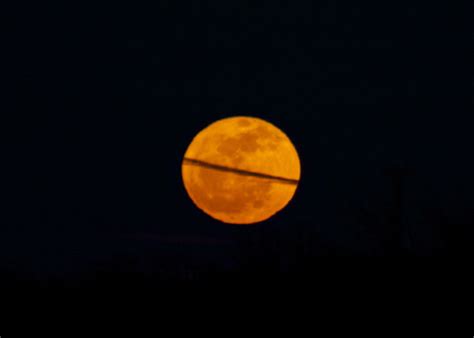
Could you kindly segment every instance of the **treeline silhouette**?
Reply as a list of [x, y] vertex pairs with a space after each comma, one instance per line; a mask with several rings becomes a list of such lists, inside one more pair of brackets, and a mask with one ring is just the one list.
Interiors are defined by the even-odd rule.
[[[197, 283], [210, 281], [261, 280], [280, 278], [320, 278], [322, 274], [337, 273], [335, 266], [343, 266], [350, 270], [347, 257], [378, 257], [385, 258], [379, 266], [391, 265], [395, 258], [406, 262], [405, 268], [409, 268], [410, 260], [403, 259], [424, 256], [435, 256], [456, 264], [464, 262], [472, 255], [474, 239], [474, 214], [468, 205], [460, 203], [456, 206], [457, 217], [453, 217], [449, 208], [444, 208], [435, 197], [425, 204], [405, 203], [404, 182], [406, 171], [389, 170], [387, 175], [392, 183], [390, 197], [376, 205], [354, 207], [345, 205], [339, 212], [343, 216], [339, 226], [344, 235], [337, 239], [329, 238], [322, 231], [323, 227], [304, 217], [298, 218], [291, 222], [273, 224], [269, 227], [266, 223], [236, 228], [235, 235], [232, 240], [224, 245], [212, 241], [191, 243], [175, 241], [162, 250], [132, 251], [117, 253], [109, 257], [96, 260], [92, 259], [76, 271], [65, 273], [59, 270], [46, 272], [36, 268], [34, 273], [26, 268], [19, 269], [12, 260], [7, 264], [1, 264], [1, 280], [3, 284], [15, 287], [22, 286], [37, 288], [50, 287], [56, 288], [110, 286], [123, 287], [129, 285], [142, 286], [165, 285], [179, 283]], [[415, 217], [404, 217], [413, 209], [417, 209]], [[343, 259], [341, 263], [333, 264], [339, 258]]]

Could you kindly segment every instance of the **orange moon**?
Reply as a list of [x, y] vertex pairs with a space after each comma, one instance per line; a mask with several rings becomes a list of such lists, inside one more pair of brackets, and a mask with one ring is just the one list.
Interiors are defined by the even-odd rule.
[[225, 223], [238, 224], [250, 224], [263, 221], [271, 217], [286, 206], [294, 196], [300, 179], [300, 161], [296, 150], [289, 138], [274, 125], [259, 118], [243, 116], [227, 118], [214, 122], [196, 135], [187, 149], [182, 164], [182, 176], [185, 188], [191, 199], [197, 207], [212, 217]]

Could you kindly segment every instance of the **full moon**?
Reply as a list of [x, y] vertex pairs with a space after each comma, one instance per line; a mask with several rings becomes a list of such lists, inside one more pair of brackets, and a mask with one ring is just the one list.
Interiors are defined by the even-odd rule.
[[187, 149], [182, 162], [182, 176], [185, 188], [191, 199], [197, 207], [212, 217], [225, 223], [238, 224], [250, 224], [263, 221], [273, 216], [287, 205], [293, 197], [300, 179], [300, 161], [296, 150], [289, 138], [276, 126], [259, 118], [239, 116], [227, 118], [214, 122], [196, 135]]

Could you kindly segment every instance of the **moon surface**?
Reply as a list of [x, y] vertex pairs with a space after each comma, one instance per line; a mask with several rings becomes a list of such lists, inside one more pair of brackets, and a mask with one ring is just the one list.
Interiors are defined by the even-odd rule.
[[196, 135], [186, 151], [182, 164], [182, 176], [185, 188], [194, 204], [208, 215], [225, 223], [238, 224], [250, 224], [263, 221], [271, 217], [286, 206], [294, 196], [300, 177], [300, 161], [295, 148], [288, 137], [274, 125], [259, 118], [243, 116], [224, 119], [214, 122]]

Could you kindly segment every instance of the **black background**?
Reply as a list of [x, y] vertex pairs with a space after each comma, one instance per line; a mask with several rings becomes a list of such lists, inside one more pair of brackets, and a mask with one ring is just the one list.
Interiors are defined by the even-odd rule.
[[[402, 259], [431, 255], [458, 261], [467, 258], [473, 243], [473, 174], [471, 123], [464, 116], [472, 111], [472, 74], [470, 64], [472, 36], [465, 20], [467, 9], [428, 4], [392, 5], [380, 2], [363, 5], [348, 1], [323, 1], [290, 6], [271, 1], [259, 6], [227, 1], [216, 4], [181, 4], [162, 0], [146, 7], [124, 5], [85, 7], [69, 3], [5, 9], [1, 23], [6, 34], [2, 43], [7, 59], [2, 102], [5, 180], [5, 200], [0, 232], [0, 265], [8, 277], [29, 285], [78, 286], [121, 280], [144, 282], [185, 281], [195, 282], [209, 279], [311, 275], [335, 257], [368, 256]], [[180, 164], [185, 150], [196, 133], [215, 120], [234, 115], [255, 115], [276, 124], [293, 140], [302, 160], [302, 179], [295, 198], [286, 209], [268, 221], [250, 227], [222, 224], [199, 211], [187, 196], [181, 180]], [[403, 173], [399, 199], [394, 173]]]

